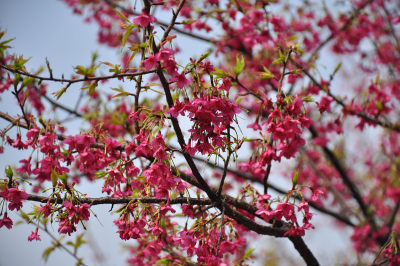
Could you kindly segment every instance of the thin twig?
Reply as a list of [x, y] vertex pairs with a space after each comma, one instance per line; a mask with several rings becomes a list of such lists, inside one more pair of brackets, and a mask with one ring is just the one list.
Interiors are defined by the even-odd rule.
[[222, 215], [221, 219], [220, 232], [217, 244], [216, 256], [218, 257], [220, 247], [220, 243], [222, 238], [222, 235], [224, 224], [225, 209], [226, 208], [222, 207]]
[[87, 77], [79, 79], [69, 79], [61, 78], [45, 77], [36, 75], [23, 71], [16, 69], [3, 65], [0, 64], [0, 68], [2, 68], [10, 72], [30, 77], [37, 79], [41, 81], [63, 82], [68, 83], [73, 83], [89, 81], [98, 81], [117, 78], [128, 77], [132, 77], [137, 76], [154, 73], [157, 72], [154, 70], [146, 71], [131, 73], [124, 73], [113, 75], [94, 77]]
[[357, 112], [348, 108], [346, 104], [336, 96], [329, 91], [331, 90], [328, 90], [319, 82], [314, 78], [312, 74], [299, 63], [292, 59], [293, 63], [305, 73], [307, 77], [309, 77], [312, 82], [321, 90], [325, 92], [337, 103], [344, 108], [344, 110], [348, 113], [359, 117], [370, 123], [382, 126], [382, 127], [390, 129], [395, 131], [400, 132], [400, 125], [391, 123], [373, 118], [362, 112]]
[[[176, 27], [172, 27], [172, 30], [181, 34], [188, 36], [188, 37], [203, 41], [209, 43], [213, 44], [216, 42], [211, 39], [197, 34], [196, 34], [180, 29]], [[132, 15], [138, 16], [141, 14], [130, 9], [124, 7], [118, 4], [111, 0], [104, 0], [105, 2], [114, 8], [116, 8], [120, 9], [120, 10]], [[164, 27], [169, 27], [170, 24], [168, 23], [157, 20], [155, 23]]]
[[330, 34], [327, 38], [322, 41], [319, 45], [313, 52], [310, 57], [307, 61], [308, 62], [328, 43], [332, 40], [342, 32], [349, 28], [352, 22], [358, 17], [362, 10], [368, 6], [368, 5], [374, 1], [375, 0], [368, 0], [356, 10], [353, 13], [351, 17], [347, 20], [345, 24], [344, 24], [335, 32]]
[[222, 176], [218, 190], [217, 195], [218, 198], [220, 198], [222, 191], [225, 179], [227, 174], [227, 170], [230, 160], [230, 159], [232, 152], [230, 146], [229, 148], [230, 136], [230, 127], [228, 124], [227, 132], [228, 150], [228, 154], [224, 164], [224, 167]]

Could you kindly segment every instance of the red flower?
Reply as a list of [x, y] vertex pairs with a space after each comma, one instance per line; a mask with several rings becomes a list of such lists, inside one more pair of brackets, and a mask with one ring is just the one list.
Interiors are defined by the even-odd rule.
[[190, 80], [189, 80], [185, 77], [185, 73], [183, 72], [180, 74], [179, 75], [176, 71], [173, 75], [173, 77], [171, 79], [172, 82], [176, 82], [178, 88], [180, 88], [180, 89], [190, 84]]
[[12, 188], [10, 189], [6, 188], [5, 191], [2, 192], [0, 196], [4, 197], [7, 201], [10, 201], [9, 206], [8, 205], [9, 210], [15, 210], [13, 209], [20, 210], [22, 206], [22, 201], [28, 199], [28, 194], [24, 191], [20, 190], [16, 188]]
[[142, 14], [137, 17], [133, 19], [133, 24], [140, 26], [144, 28], [148, 26], [150, 23], [155, 22], [156, 19], [152, 16], [143, 12], [142, 13]]
[[11, 229], [13, 225], [13, 223], [11, 219], [7, 216], [7, 212], [6, 212], [3, 217], [4, 218], [0, 219], [0, 228], [4, 226], [8, 228], [9, 229]]
[[40, 208], [39, 211], [40, 212], [44, 214], [44, 217], [48, 217], [52, 212], [51, 205], [50, 207], [50, 202], [48, 201], [45, 205]]
[[37, 227], [36, 231], [32, 232], [30, 236], [28, 237], [28, 241], [38, 240], [42, 240], [40, 238], [40, 235], [38, 235], [38, 229]]

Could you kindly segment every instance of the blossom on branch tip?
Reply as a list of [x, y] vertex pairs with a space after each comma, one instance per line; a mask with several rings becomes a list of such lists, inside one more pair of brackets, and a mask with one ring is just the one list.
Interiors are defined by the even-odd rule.
[[38, 233], [38, 228], [35, 228], [37, 229], [33, 232], [31, 234], [28, 238], [28, 241], [32, 241], [35, 240], [40, 241], [41, 239], [40, 240], [40, 235]]
[[2, 219], [0, 219], [0, 228], [4, 226], [9, 229], [11, 229], [13, 225], [13, 222], [12, 221], [8, 216], [6, 211]]
[[172, 82], [176, 82], [178, 88], [181, 89], [186, 86], [190, 84], [191, 83], [189, 79], [186, 78], [184, 71], [183, 70], [180, 74], [177, 72], [174, 73], [170, 81]]
[[142, 12], [141, 14], [133, 19], [133, 24], [134, 24], [143, 28], [147, 27], [149, 24], [154, 22], [157, 20], [154, 17], [150, 15], [145, 13], [146, 12]]
[[4, 187], [4, 190], [0, 192], [0, 197], [2, 197], [8, 201], [10, 202], [7, 209], [12, 210], [16, 209], [17, 211], [21, 209], [23, 204], [21, 202], [28, 199], [28, 195], [25, 191], [17, 189], [18, 188], [12, 188]]

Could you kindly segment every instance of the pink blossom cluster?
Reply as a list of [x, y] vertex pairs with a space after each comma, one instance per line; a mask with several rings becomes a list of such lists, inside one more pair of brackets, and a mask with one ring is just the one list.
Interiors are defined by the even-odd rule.
[[[302, 200], [297, 206], [297, 212], [295, 205], [287, 200], [286, 201], [277, 203], [274, 209], [271, 208], [271, 203], [267, 202], [272, 196], [265, 194], [258, 197], [257, 202], [257, 209], [256, 214], [261, 216], [266, 222], [277, 221], [282, 221], [282, 218], [291, 223], [292, 226], [290, 230], [285, 233], [285, 234], [293, 236], [304, 236], [307, 229], [315, 227], [310, 223], [313, 214], [309, 212], [309, 207], [308, 202]], [[296, 213], [302, 213], [303, 217], [303, 224], [300, 226], [297, 219]]]
[[48, 217], [56, 211], [58, 212], [58, 217], [57, 215], [59, 225], [58, 232], [62, 234], [66, 234], [70, 235], [76, 231], [76, 226], [79, 222], [88, 220], [90, 216], [90, 205], [86, 203], [80, 204], [74, 204], [67, 200], [65, 200], [61, 208], [55, 208], [49, 201], [38, 210], [39, 214], [40, 212], [44, 217]]
[[176, 117], [179, 115], [185, 116], [188, 111], [188, 116], [193, 123], [192, 129], [188, 130], [191, 134], [190, 140], [185, 150], [190, 154], [193, 155], [197, 152], [204, 154], [212, 154], [216, 148], [221, 148], [225, 150], [224, 146], [228, 139], [222, 134], [230, 125], [233, 121], [234, 116], [240, 112], [239, 106], [235, 103], [221, 97], [205, 97], [195, 98], [190, 101], [182, 102], [177, 101], [175, 105], [167, 111], [171, 116]]

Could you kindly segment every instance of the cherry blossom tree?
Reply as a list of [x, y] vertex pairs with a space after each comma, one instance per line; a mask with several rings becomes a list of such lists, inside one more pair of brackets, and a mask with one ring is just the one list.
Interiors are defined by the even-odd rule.
[[[311, 1], [225, 0], [192, 1], [188, 0], [144, 0], [140, 2], [109, 0], [63, 0], [73, 12], [84, 17], [86, 22], [98, 24], [98, 43], [117, 49], [121, 55], [113, 62], [102, 62], [94, 55], [89, 65], [76, 65], [74, 73], [56, 76], [48, 60], [41, 69], [28, 70], [25, 65], [29, 59], [11, 53], [12, 40], [3, 30], [0, 34], [0, 94], [13, 94], [20, 115], [13, 116], [1, 109], [0, 118], [8, 123], [1, 131], [0, 153], [5, 157], [4, 147], [21, 150], [16, 164], [6, 167], [0, 178], [0, 227], [11, 230], [15, 224], [8, 213], [18, 212], [25, 222], [35, 226], [27, 241], [40, 241], [40, 234], [76, 235], [76, 241], [64, 243], [56, 238], [53, 246], [45, 251], [45, 259], [57, 248], [62, 248], [76, 258], [78, 265], [87, 263], [75, 253], [83, 243], [87, 220], [96, 218], [92, 206], [107, 205], [113, 208], [115, 229], [121, 240], [135, 239], [128, 262], [132, 265], [245, 265], [257, 260], [249, 242], [261, 235], [285, 239], [291, 243], [307, 265], [326, 263], [318, 259], [303, 238], [311, 230], [318, 230], [313, 223], [314, 214], [330, 217], [341, 228], [350, 228], [356, 263], [400, 265], [399, 233], [400, 179], [400, 82], [400, 3], [395, 0]], [[101, 198], [90, 195], [78, 186], [85, 180], [101, 188]], [[181, 36], [209, 45], [206, 51], [181, 45]], [[68, 128], [68, 119], [74, 119], [81, 129], [77, 135]], [[76, 102], [64, 102], [63, 97], [73, 89]], [[189, 60], [178, 60], [183, 52], [192, 54]], [[65, 114], [67, 119], [61, 119], [56, 113]], [[49, 225], [53, 225], [57, 232], [52, 232]], [[289, 256], [283, 252], [278, 257]]]

